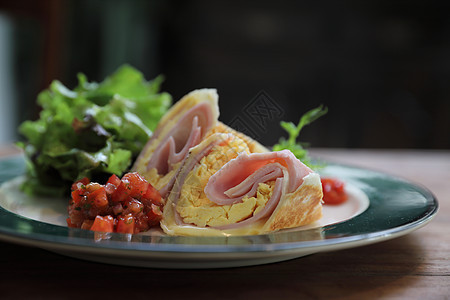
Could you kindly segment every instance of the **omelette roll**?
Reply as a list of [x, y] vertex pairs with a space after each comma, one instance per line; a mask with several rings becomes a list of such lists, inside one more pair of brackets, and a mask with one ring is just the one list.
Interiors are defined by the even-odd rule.
[[171, 190], [179, 171], [191, 148], [197, 145], [204, 139], [212, 134], [219, 133], [231, 133], [243, 140], [247, 145], [250, 152], [268, 152], [269, 150], [256, 141], [242, 133], [237, 131], [218, 121], [219, 114], [218, 99], [218, 95], [215, 89], [199, 89], [191, 92], [178, 101], [161, 119], [153, 135], [143, 149], [133, 165], [132, 170], [138, 172], [158, 190], [163, 198], [167, 198], [168, 194]]
[[161, 226], [168, 235], [237, 235], [258, 234], [310, 224], [322, 217], [322, 188], [319, 176], [302, 163], [289, 150], [261, 153], [251, 153], [246, 143], [234, 134], [222, 135], [215, 134], [192, 149], [181, 170], [165, 207]]
[[178, 173], [189, 151], [189, 149], [199, 144], [211, 131], [217, 124], [217, 120], [219, 115], [218, 100], [218, 96], [215, 89], [199, 89], [191, 92], [178, 101], [161, 119], [153, 135], [143, 149], [133, 165], [132, 170], [138, 172], [152, 184], [160, 192], [161, 196], [165, 198], [171, 189]]
[[271, 151], [262, 145], [257, 141], [241, 132], [238, 131], [219, 121], [218, 121], [216, 126], [212, 129], [211, 134], [216, 133], [230, 133], [236, 136], [244, 141], [247, 145], [251, 153], [258, 153], [267, 152]]

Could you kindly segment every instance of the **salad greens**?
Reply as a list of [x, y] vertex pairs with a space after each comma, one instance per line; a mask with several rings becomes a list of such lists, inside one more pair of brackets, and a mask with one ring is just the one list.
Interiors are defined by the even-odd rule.
[[300, 160], [307, 165], [312, 166], [311, 160], [309, 156], [308, 157], [308, 152], [305, 148], [305, 144], [298, 142], [297, 139], [301, 130], [304, 126], [308, 125], [320, 117], [326, 114], [328, 110], [325, 106], [325, 109], [322, 105], [305, 113], [300, 119], [297, 125], [293, 124], [295, 123], [282, 121], [280, 123], [281, 127], [287, 131], [289, 136], [288, 139], [281, 137], [278, 143], [273, 146], [273, 151], [279, 151], [285, 149], [289, 150]]
[[19, 128], [19, 132], [25, 137], [25, 141], [17, 144], [24, 149], [27, 160], [27, 180], [23, 187], [26, 193], [60, 196], [69, 191], [70, 185], [75, 181], [84, 177], [95, 178], [103, 178], [113, 174], [120, 175], [125, 172], [151, 136], [159, 120], [168, 109], [172, 102], [170, 94], [159, 91], [163, 78], [160, 76], [151, 81], [146, 81], [142, 73], [128, 65], [124, 65], [100, 83], [89, 82], [84, 74], [78, 74], [78, 84], [72, 91], [57, 80], [53, 81], [48, 89], [41, 92], [38, 96], [37, 102], [42, 108], [39, 119], [35, 121], [24, 121]]

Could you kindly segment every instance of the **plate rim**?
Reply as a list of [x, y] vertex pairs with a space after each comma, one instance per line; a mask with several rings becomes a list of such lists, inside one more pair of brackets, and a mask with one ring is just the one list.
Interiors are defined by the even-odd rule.
[[[53, 251], [60, 249], [65, 250], [69, 247], [73, 251], [80, 253], [108, 253], [125, 257], [130, 254], [147, 258], [154, 258], [161, 254], [165, 256], [174, 256], [181, 253], [195, 257], [202, 255], [217, 257], [231, 257], [244, 254], [263, 255], [308, 252], [315, 253], [319, 252], [337, 250], [370, 244], [404, 235], [422, 227], [430, 222], [436, 215], [439, 209], [439, 203], [434, 194], [427, 187], [397, 176], [374, 170], [355, 166], [330, 162], [330, 165], [373, 172], [384, 176], [413, 186], [421, 190], [421, 195], [427, 199], [427, 209], [419, 219], [385, 230], [355, 235], [308, 241], [261, 243], [254, 243], [241, 245], [225, 244], [208, 245], [204, 244], [188, 244], [168, 243], [160, 244], [148, 242], [117, 241], [108, 239], [97, 242], [92, 238], [94, 233], [88, 231], [50, 224], [26, 218], [9, 211], [0, 206], [0, 216], [19, 218], [23, 222], [34, 225], [45, 224], [44, 227], [51, 226], [65, 228], [69, 232], [75, 232], [75, 236], [50, 236], [46, 234], [36, 234], [32, 236], [6, 228], [0, 223], [0, 240], [30, 246], [34, 246]], [[16, 159], [20, 160], [23, 156], [15, 154], [0, 159], [0, 163], [6, 160]], [[317, 228], [305, 230], [323, 230], [331, 224]], [[113, 236], [124, 236], [114, 232]], [[344, 221], [351, 222], [354, 218]], [[226, 237], [212, 237], [223, 239]], [[67, 239], [62, 241], [57, 238]], [[79, 236], [80, 232], [85, 233]], [[210, 240], [211, 237], [204, 237]], [[366, 211], [360, 215], [365, 215]]]

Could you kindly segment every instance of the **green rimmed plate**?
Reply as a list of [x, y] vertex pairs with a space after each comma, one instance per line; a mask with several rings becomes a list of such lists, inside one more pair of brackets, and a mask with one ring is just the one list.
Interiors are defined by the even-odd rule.
[[419, 228], [431, 220], [438, 210], [438, 203], [435, 197], [425, 188], [413, 183], [375, 171], [348, 166], [331, 164], [321, 171], [323, 176], [337, 177], [345, 181], [350, 198], [345, 205], [332, 207], [324, 206], [324, 218], [311, 226], [287, 230], [263, 235], [249, 236], [214, 237], [192, 237], [166, 236], [158, 230], [139, 235], [103, 234], [64, 226], [67, 200], [61, 199], [41, 199], [24, 195], [18, 188], [21, 182], [24, 169], [24, 161], [22, 156], [11, 156], [0, 161], [0, 182], [3, 183], [0, 192], [0, 240], [38, 247], [73, 257], [100, 262], [143, 267], [172, 268], [208, 268], [246, 266], [282, 261], [324, 251], [331, 251], [365, 245], [401, 236]]

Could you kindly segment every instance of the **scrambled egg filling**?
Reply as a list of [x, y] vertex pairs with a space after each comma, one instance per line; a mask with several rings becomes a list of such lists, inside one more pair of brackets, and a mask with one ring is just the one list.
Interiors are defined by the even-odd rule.
[[249, 152], [248, 148], [242, 140], [237, 139], [227, 145], [214, 147], [210, 154], [202, 158], [198, 167], [191, 171], [186, 180], [181, 191], [181, 195], [177, 207], [177, 211], [180, 215], [185, 223], [190, 223], [202, 227], [211, 226], [213, 227], [236, 223], [257, 214], [260, 210], [264, 208], [272, 193], [275, 181], [260, 183], [255, 197], [244, 197], [241, 202], [230, 205], [218, 205], [208, 199], [204, 193], [204, 189], [211, 175], [218, 171], [225, 163], [234, 158], [242, 151]]
[[177, 162], [179, 163], [174, 164], [171, 170], [166, 174], [165, 175], [159, 174], [156, 168], [153, 168], [145, 172], [140, 172], [141, 175], [154, 187], [158, 190], [162, 188], [166, 185], [167, 185], [171, 178], [176, 175], [176, 172], [182, 162]]

